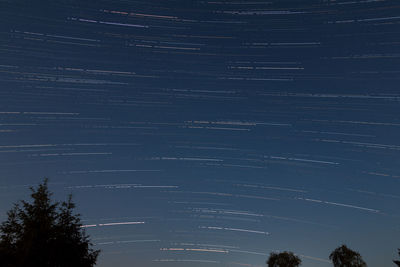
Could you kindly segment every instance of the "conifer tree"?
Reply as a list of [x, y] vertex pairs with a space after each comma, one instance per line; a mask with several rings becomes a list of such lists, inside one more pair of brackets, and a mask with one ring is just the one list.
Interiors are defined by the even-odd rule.
[[0, 261], [4, 267], [91, 267], [95, 265], [98, 257], [99, 251], [93, 249], [89, 237], [84, 231], [80, 222], [80, 215], [73, 212], [75, 206], [70, 195], [67, 201], [61, 203], [52, 201], [51, 198], [52, 193], [48, 191], [47, 178], [36, 189], [31, 187], [32, 195], [31, 193], [32, 202], [22, 201], [14, 206], [8, 213], [8, 219], [0, 225]]

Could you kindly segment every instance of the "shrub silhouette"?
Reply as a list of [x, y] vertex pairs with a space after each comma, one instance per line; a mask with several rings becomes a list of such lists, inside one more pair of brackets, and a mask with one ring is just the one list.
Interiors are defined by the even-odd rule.
[[92, 244], [90, 243], [89, 238], [82, 229], [80, 221], [80, 215], [72, 213], [75, 206], [70, 195], [67, 201], [62, 203], [50, 201], [51, 194], [48, 189], [47, 183], [47, 179], [35, 189], [31, 188], [32, 203], [22, 201], [14, 206], [8, 213], [8, 219], [0, 225], [0, 258], [1, 266], [8, 267], [69, 267], [73, 266], [80, 267], [91, 267], [95, 265], [100, 251], [91, 249]]
[[[393, 260], [394, 263], [399, 267], [400, 267], [400, 261], [398, 260]], [[400, 257], [400, 249], [398, 249], [398, 253]]]
[[359, 253], [350, 249], [345, 245], [342, 245], [334, 250], [330, 255], [328, 258], [332, 260], [334, 267], [364, 267], [368, 266], [366, 264]]
[[301, 259], [297, 256], [290, 252], [285, 251], [278, 254], [279, 253], [271, 253], [267, 262], [268, 267], [296, 267], [300, 265], [301, 265]]

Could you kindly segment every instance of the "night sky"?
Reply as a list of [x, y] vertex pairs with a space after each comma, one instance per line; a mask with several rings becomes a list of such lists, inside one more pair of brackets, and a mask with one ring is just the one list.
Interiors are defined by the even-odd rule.
[[72, 193], [87, 232], [95, 246], [102, 251], [98, 261], [98, 267], [143, 266], [149, 267], [190, 266], [264, 266], [270, 252], [289, 250], [300, 256], [305, 267], [331, 266], [328, 256], [332, 250], [343, 243], [360, 252], [369, 266], [391, 266], [400, 245], [400, 138], [400, 2], [387, 0], [226, 0], [205, 1], [179, 0], [58, 0], [54, 1], [0, 0], [0, 220], [5, 221], [7, 212], [18, 199], [28, 199], [29, 186], [35, 186], [46, 176], [55, 199], [62, 200]]

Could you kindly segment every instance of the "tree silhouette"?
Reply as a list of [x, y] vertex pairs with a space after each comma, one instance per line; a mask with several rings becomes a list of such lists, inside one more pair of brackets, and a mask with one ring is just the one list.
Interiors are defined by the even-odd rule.
[[357, 252], [350, 249], [345, 245], [342, 245], [334, 250], [330, 255], [328, 258], [332, 260], [334, 267], [366, 267], [367, 265], [363, 260], [360, 254]]
[[296, 267], [300, 265], [301, 265], [301, 259], [297, 256], [290, 252], [285, 251], [278, 254], [279, 253], [271, 253], [267, 262], [268, 267]]
[[8, 219], [0, 225], [0, 258], [1, 266], [8, 267], [69, 267], [73, 266], [80, 267], [91, 267], [95, 265], [100, 251], [91, 249], [92, 245], [88, 236], [83, 230], [80, 221], [80, 215], [72, 213], [75, 206], [70, 195], [67, 201], [62, 203], [50, 201], [51, 194], [48, 189], [46, 178], [43, 183], [38, 186], [37, 189], [31, 188], [32, 203], [22, 201], [14, 206], [8, 213]]
[[[398, 260], [393, 260], [394, 263], [399, 267], [400, 267], [400, 261]], [[400, 257], [400, 249], [398, 249], [398, 253]]]

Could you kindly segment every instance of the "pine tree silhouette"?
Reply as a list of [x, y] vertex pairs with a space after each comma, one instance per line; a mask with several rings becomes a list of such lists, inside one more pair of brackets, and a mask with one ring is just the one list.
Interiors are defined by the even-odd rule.
[[0, 225], [0, 258], [1, 266], [8, 267], [91, 267], [95, 265], [100, 251], [91, 249], [92, 245], [87, 234], [84, 231], [81, 226], [79, 214], [74, 214], [73, 210], [75, 206], [70, 195], [67, 201], [62, 203], [54, 202], [50, 198], [52, 194], [48, 191], [47, 178], [36, 188], [31, 188], [32, 203], [22, 201], [14, 206], [8, 213], [8, 219]]

